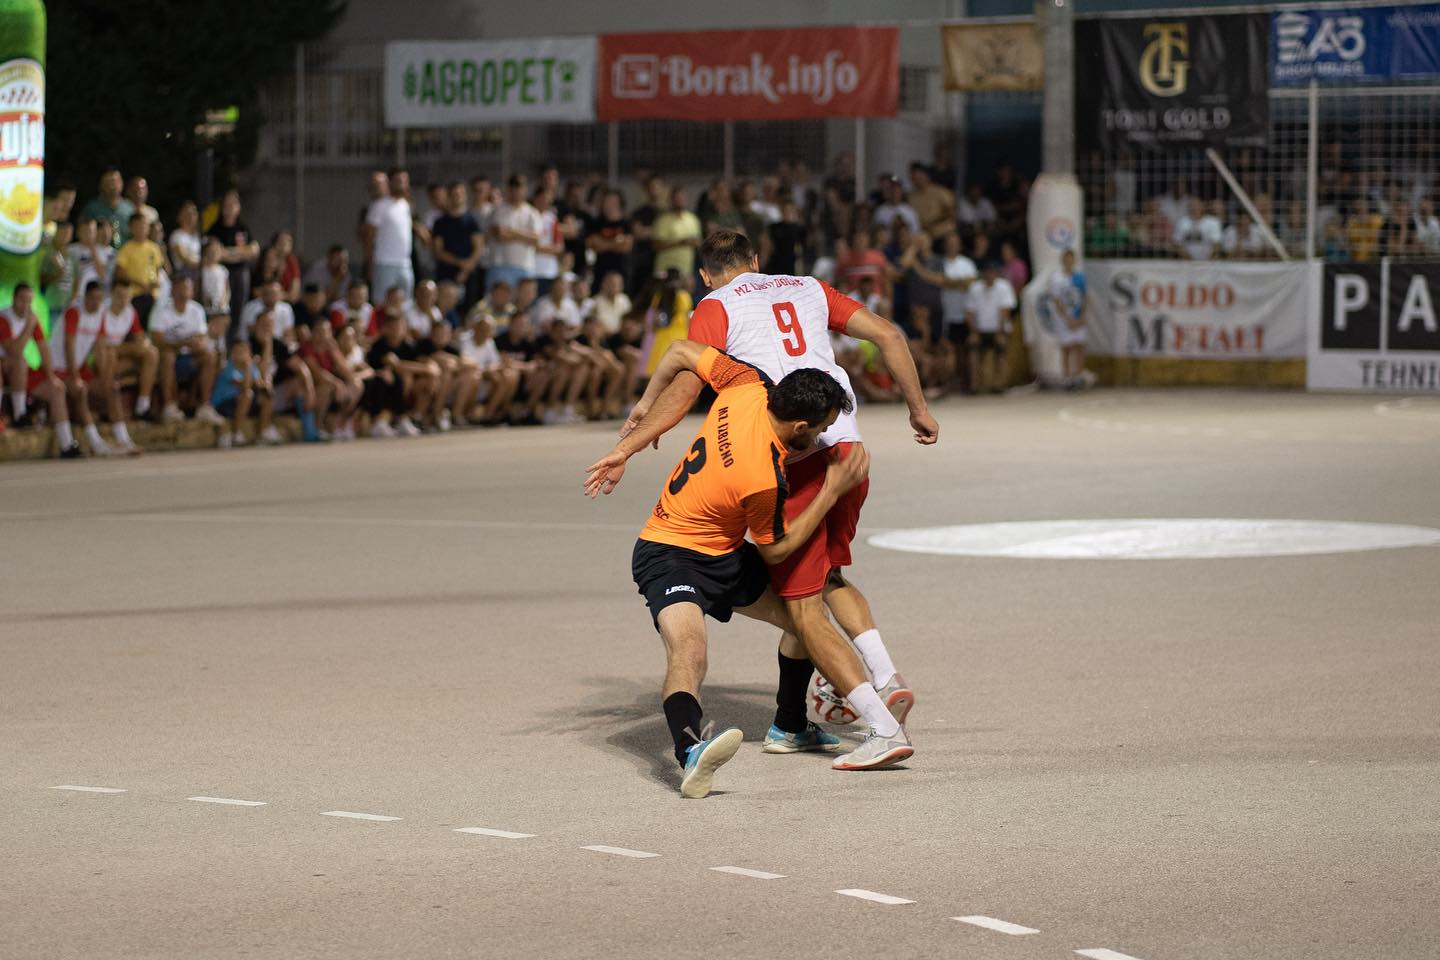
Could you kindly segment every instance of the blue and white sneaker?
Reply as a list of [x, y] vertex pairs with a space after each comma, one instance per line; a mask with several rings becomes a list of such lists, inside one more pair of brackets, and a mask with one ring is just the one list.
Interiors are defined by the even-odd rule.
[[772, 724], [767, 733], [762, 748], [764, 752], [782, 754], [801, 752], [834, 752], [840, 750], [841, 742], [838, 737], [826, 732], [814, 723], [809, 722], [804, 732], [798, 734], [786, 732]]
[[730, 727], [715, 735], [699, 742], [689, 748], [680, 787], [681, 797], [695, 799], [706, 797], [710, 791], [715, 771], [731, 759], [738, 750], [743, 740], [743, 733], [739, 728]]

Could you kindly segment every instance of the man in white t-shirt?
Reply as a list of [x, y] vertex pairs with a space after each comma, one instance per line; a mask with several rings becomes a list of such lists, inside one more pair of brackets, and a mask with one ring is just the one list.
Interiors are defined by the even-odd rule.
[[282, 299], [282, 292], [279, 280], [272, 280], [260, 286], [257, 297], [247, 302], [242, 309], [240, 317], [240, 337], [249, 338], [256, 320], [261, 313], [270, 312], [275, 316], [275, 335], [293, 343], [295, 336], [295, 321], [293, 309], [290, 304]]
[[1221, 248], [1228, 259], [1260, 259], [1266, 256], [1268, 249], [1265, 239], [1248, 213], [1241, 211], [1238, 216], [1236, 224], [1226, 227], [1222, 235]]
[[505, 193], [505, 202], [497, 207], [490, 219], [490, 235], [493, 241], [490, 264], [486, 277], [486, 293], [502, 280], [517, 288], [520, 281], [534, 275], [536, 250], [540, 243], [543, 226], [541, 215], [526, 199], [526, 181], [523, 176], [515, 175], [509, 178]]
[[887, 173], [881, 179], [881, 189], [884, 202], [875, 208], [872, 221], [875, 226], [882, 226], [889, 229], [897, 219], [902, 222], [910, 229], [912, 235], [920, 231], [920, 222], [915, 210], [905, 201], [904, 190], [898, 178]]
[[438, 293], [437, 286], [433, 281], [425, 280], [415, 286], [414, 299], [405, 303], [401, 310], [411, 335], [418, 340], [430, 336], [433, 324], [442, 320], [443, 316], [437, 305]]
[[53, 372], [63, 384], [68, 403], [82, 429], [93, 455], [105, 456], [138, 451], [123, 430], [123, 422], [116, 433], [117, 444], [112, 447], [101, 438], [90, 411], [89, 386], [94, 374], [92, 356], [103, 329], [105, 316], [105, 292], [98, 282], [90, 281], [79, 301], [64, 312], [62, 325], [52, 329], [49, 345]]
[[366, 259], [371, 271], [371, 289], [377, 297], [394, 286], [402, 288], [407, 298], [413, 293], [414, 273], [412, 263], [413, 244], [416, 226], [408, 197], [409, 187], [408, 173], [400, 169], [390, 170], [383, 194], [372, 200], [367, 208], [361, 234]]
[[967, 347], [967, 360], [969, 375], [969, 393], [987, 391], [995, 393], [1003, 392], [1003, 364], [1007, 340], [1011, 329], [1011, 315], [1018, 303], [1011, 283], [999, 276], [999, 265], [991, 259], [982, 264], [980, 279], [969, 287], [967, 313], [969, 332]]
[[1216, 249], [1223, 241], [1223, 230], [1218, 217], [1206, 213], [1200, 200], [1191, 198], [1186, 214], [1175, 223], [1172, 239], [1179, 252], [1184, 257], [1193, 260], [1209, 260], [1215, 257]]
[[[161, 353], [160, 371], [163, 421], [169, 423], [184, 421], [185, 417], [177, 402], [177, 387], [180, 380], [196, 380], [201, 400], [194, 415], [197, 420], [223, 427], [227, 422], [209, 403], [219, 365], [219, 357], [208, 335], [208, 319], [203, 308], [191, 298], [192, 282], [188, 276], [183, 276], [174, 283], [170, 302], [156, 305], [151, 311], [149, 332]], [[278, 287], [278, 280], [266, 285]]]

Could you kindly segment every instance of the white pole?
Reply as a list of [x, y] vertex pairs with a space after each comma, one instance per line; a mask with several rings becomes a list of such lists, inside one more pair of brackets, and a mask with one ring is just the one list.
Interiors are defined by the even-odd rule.
[[1259, 230], [1281, 260], [1287, 262], [1291, 259], [1284, 247], [1274, 234], [1268, 221], [1261, 217], [1248, 194], [1234, 177], [1228, 166], [1213, 148], [1207, 148], [1206, 155], [1249, 214]]
[[855, 123], [855, 163], [855, 201], [863, 204], [866, 194], [866, 182], [865, 159], [866, 153], [865, 118], [856, 116]]
[[1319, 105], [1318, 82], [1312, 78], [1309, 87], [1308, 146], [1307, 153], [1307, 199], [1306, 258], [1312, 260], [1316, 258], [1316, 230], [1318, 183], [1318, 109]]
[[304, 45], [297, 44], [295, 50], [295, 159], [295, 183], [294, 244], [297, 251], [303, 250], [304, 234], [306, 141], [307, 137]]
[[613, 121], [608, 124], [608, 148], [607, 181], [613, 187], [619, 187], [619, 137], [618, 122]]
[[733, 183], [735, 176], [735, 149], [734, 122], [726, 120], [723, 126], [723, 178], [728, 183]]

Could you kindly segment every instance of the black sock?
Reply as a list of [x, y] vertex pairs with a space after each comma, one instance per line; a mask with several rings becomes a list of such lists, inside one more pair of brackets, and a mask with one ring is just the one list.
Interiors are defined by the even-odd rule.
[[779, 729], [787, 733], [798, 734], [806, 731], [807, 723], [805, 696], [814, 669], [810, 659], [793, 659], [778, 653], [779, 669], [779, 679], [776, 698], [777, 708], [774, 723]]
[[692, 694], [683, 691], [672, 694], [664, 700], [663, 708], [675, 745], [675, 756], [683, 768], [686, 760], [688, 748], [698, 742], [699, 732], [701, 728], [702, 711], [699, 702]]

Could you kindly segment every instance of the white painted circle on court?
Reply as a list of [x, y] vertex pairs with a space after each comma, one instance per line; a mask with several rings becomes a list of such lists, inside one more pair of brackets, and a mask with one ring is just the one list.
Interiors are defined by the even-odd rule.
[[1217, 519], [1117, 519], [1093, 520], [1011, 522], [898, 530], [871, 535], [868, 544], [898, 551], [959, 556], [1035, 559], [1205, 559], [1305, 555], [1440, 545], [1440, 529], [1388, 524], [1294, 520]]

